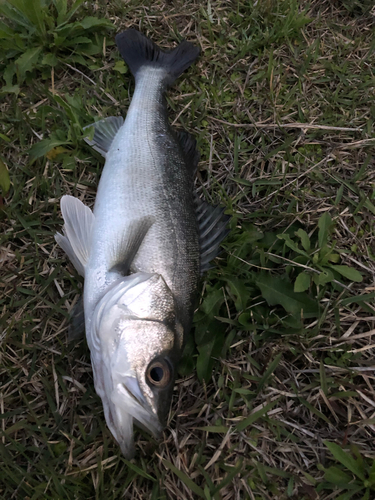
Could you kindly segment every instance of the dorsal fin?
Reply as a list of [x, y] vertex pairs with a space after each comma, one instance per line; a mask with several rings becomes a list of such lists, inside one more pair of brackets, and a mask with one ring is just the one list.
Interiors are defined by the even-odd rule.
[[84, 139], [86, 143], [93, 147], [93, 149], [97, 151], [104, 157], [105, 157], [117, 133], [122, 126], [124, 122], [123, 117], [115, 117], [111, 116], [89, 125], [82, 129], [85, 130], [94, 127], [94, 135], [92, 141], [88, 138]]
[[197, 218], [199, 230], [199, 237], [201, 261], [200, 271], [202, 273], [209, 269], [211, 260], [215, 258], [219, 253], [220, 244], [229, 232], [227, 225], [231, 217], [225, 214], [224, 213], [225, 208], [218, 206], [213, 206], [202, 200], [196, 196], [195, 201]]
[[195, 175], [197, 170], [200, 157], [199, 151], [197, 150], [197, 146], [195, 138], [191, 134], [184, 130], [176, 130], [177, 139], [183, 151], [187, 166], [192, 173], [193, 178]]
[[78, 273], [84, 276], [85, 269], [89, 256], [92, 231], [95, 218], [93, 213], [90, 208], [85, 205], [77, 198], [65, 194], [60, 200], [61, 210], [64, 221], [63, 234], [56, 233], [55, 239], [58, 244], [66, 253], [76, 269]]

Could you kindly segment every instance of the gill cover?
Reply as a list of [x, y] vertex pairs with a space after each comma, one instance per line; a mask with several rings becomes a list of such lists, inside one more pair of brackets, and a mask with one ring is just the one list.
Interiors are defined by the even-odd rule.
[[133, 422], [156, 437], [160, 437], [165, 422], [174, 381], [173, 365], [174, 353], [179, 347], [176, 333], [173, 295], [162, 277], [157, 274], [137, 273], [126, 277], [111, 286], [95, 307], [89, 343], [94, 374], [95, 388], [103, 403], [107, 424], [126, 457], [131, 457], [134, 451], [133, 438]]

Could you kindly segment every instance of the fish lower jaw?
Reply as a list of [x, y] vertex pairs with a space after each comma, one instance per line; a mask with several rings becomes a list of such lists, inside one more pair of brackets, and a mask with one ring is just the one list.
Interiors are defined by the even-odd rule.
[[164, 428], [157, 417], [143, 406], [134, 395], [121, 384], [121, 392], [117, 390], [113, 391], [109, 405], [108, 411], [105, 412], [106, 416], [107, 424], [113, 436], [119, 445], [124, 456], [128, 459], [132, 458], [135, 452], [134, 441], [134, 425], [135, 425], [148, 433], [158, 440], [162, 437], [162, 433]]

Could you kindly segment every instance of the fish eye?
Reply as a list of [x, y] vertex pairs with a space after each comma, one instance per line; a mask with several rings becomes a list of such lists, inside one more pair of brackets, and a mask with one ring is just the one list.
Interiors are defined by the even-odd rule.
[[171, 370], [169, 365], [166, 360], [158, 360], [150, 363], [148, 368], [146, 374], [147, 379], [150, 384], [156, 387], [164, 388], [168, 385], [171, 379]]

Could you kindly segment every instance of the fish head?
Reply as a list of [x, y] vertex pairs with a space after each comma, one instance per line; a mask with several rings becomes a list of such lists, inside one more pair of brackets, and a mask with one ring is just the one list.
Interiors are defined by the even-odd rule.
[[142, 276], [132, 275], [108, 292], [109, 296], [103, 297], [98, 306], [95, 321], [96, 345], [96, 361], [92, 355], [95, 379], [95, 387], [102, 399], [108, 426], [126, 457], [133, 456], [133, 423], [147, 431], [155, 437], [159, 439], [167, 421], [175, 377], [175, 367], [180, 356], [181, 346], [181, 328], [175, 318], [173, 295], [161, 275], [145, 275], [137, 273]]

